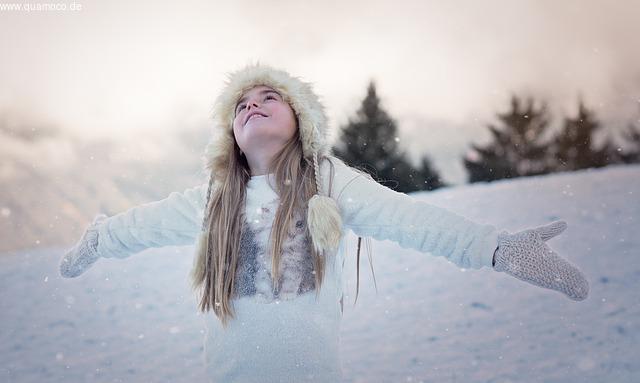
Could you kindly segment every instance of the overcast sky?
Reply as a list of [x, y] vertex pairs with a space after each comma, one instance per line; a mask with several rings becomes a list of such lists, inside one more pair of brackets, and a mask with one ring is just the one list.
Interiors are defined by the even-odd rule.
[[511, 92], [535, 96], [548, 102], [555, 117], [574, 114], [579, 95], [614, 128], [640, 116], [640, 1], [507, 1], [289, 1], [79, 1], [81, 11], [0, 11], [0, 112], [13, 118], [48, 122], [84, 137], [129, 137], [137, 132], [163, 133], [207, 124], [212, 103], [222, 84], [226, 73], [254, 60], [278, 66], [313, 83], [327, 106], [334, 131], [352, 115], [365, 94], [367, 81], [375, 79], [384, 105], [400, 125], [400, 138], [413, 153], [430, 152], [441, 170], [454, 173], [449, 179], [459, 181], [463, 173], [458, 158], [470, 140], [481, 141], [487, 137], [486, 125], [498, 111], [506, 111]]

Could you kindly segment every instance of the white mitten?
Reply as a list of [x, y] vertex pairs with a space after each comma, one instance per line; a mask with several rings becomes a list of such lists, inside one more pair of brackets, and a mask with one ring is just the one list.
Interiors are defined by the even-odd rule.
[[97, 228], [101, 222], [109, 217], [103, 214], [98, 214], [94, 219], [92, 223], [88, 226], [83, 235], [76, 245], [65, 253], [59, 264], [60, 275], [65, 278], [73, 278], [79, 276], [94, 264], [100, 257], [97, 251], [98, 237], [98, 233]]
[[494, 270], [505, 272], [519, 279], [541, 287], [558, 291], [566, 295], [571, 299], [578, 301], [586, 299], [589, 291], [589, 284], [582, 272], [575, 266], [556, 254], [545, 242], [565, 230], [568, 225], [563, 221], [556, 221], [549, 224], [511, 234], [505, 231], [501, 232], [498, 236], [498, 247], [494, 254]]

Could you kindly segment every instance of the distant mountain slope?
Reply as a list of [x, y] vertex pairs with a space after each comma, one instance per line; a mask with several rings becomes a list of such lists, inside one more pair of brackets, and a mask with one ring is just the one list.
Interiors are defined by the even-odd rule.
[[49, 246], [70, 245], [79, 238], [86, 226], [99, 211], [111, 215], [138, 204], [164, 198], [172, 191], [194, 186], [197, 182], [201, 182], [198, 152], [188, 153], [183, 146], [177, 145], [160, 160], [141, 158], [141, 154], [131, 151], [132, 142], [127, 146], [112, 142], [101, 141], [88, 143], [50, 131], [39, 135], [0, 129], [0, 224], [0, 252], [28, 249], [37, 246]]

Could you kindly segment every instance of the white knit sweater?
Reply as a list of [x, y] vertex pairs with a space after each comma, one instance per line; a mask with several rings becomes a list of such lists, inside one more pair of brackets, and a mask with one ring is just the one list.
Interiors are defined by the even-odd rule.
[[[317, 301], [308, 240], [304, 235], [305, 216], [296, 216], [291, 234], [283, 247], [281, 262], [281, 278], [274, 292], [271, 288], [271, 269], [267, 243], [273, 217], [278, 204], [278, 197], [267, 175], [252, 176], [247, 186], [245, 219], [236, 289], [238, 296], [233, 302], [236, 317], [225, 331], [213, 313], [205, 314], [204, 358], [208, 377], [214, 382], [339, 382], [341, 375], [339, 343], [340, 321], [342, 316], [344, 241], [335, 252], [327, 255], [325, 277]], [[362, 175], [339, 161], [334, 161], [334, 174], [330, 194], [338, 203], [343, 221], [343, 236], [348, 229], [360, 236], [395, 241], [401, 246], [444, 257], [460, 267], [467, 268], [491, 267], [493, 253], [497, 245], [497, 232], [494, 226], [474, 222], [462, 216], [390, 189]], [[193, 244], [201, 227], [207, 184], [180, 192], [171, 193], [166, 199], [138, 206], [109, 218], [100, 228], [98, 250], [101, 256], [123, 258], [149, 247]], [[329, 191], [330, 166], [326, 160], [319, 165], [324, 191]]]

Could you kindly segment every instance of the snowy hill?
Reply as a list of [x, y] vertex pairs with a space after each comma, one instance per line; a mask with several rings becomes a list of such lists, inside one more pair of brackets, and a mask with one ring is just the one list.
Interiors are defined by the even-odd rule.
[[[640, 382], [640, 294], [640, 236], [640, 166], [612, 166], [593, 170], [461, 186], [412, 196], [512, 232], [562, 219], [568, 222], [567, 231], [549, 241], [550, 246], [585, 272], [591, 284], [590, 297], [577, 303], [554, 291], [539, 288], [489, 269], [463, 270], [443, 258], [402, 248], [391, 241], [373, 241], [373, 262], [378, 290], [376, 295], [365, 250], [361, 255], [360, 294], [354, 307], [356, 236], [348, 237], [348, 291], [341, 335], [345, 382]], [[57, 263], [64, 249], [42, 249], [0, 257], [0, 295], [2, 307], [0, 350], [2, 380], [14, 382], [204, 382], [202, 364], [203, 318], [196, 313], [196, 303], [188, 288], [187, 275], [191, 265], [192, 246], [146, 250], [126, 260], [102, 260], [78, 279], [64, 280], [57, 275]]]
[[[205, 179], [199, 176], [198, 155], [187, 149], [200, 146], [182, 144], [181, 138], [170, 136], [153, 137], [142, 142], [133, 139], [128, 142], [118, 142], [104, 139], [87, 142], [55, 129], [12, 127], [0, 118], [0, 223], [0, 253], [35, 247], [58, 246], [72, 242], [81, 235], [86, 226], [99, 211], [111, 215], [142, 203], [164, 198], [172, 191], [194, 186]], [[154, 150], [162, 152], [158, 157], [148, 153]], [[161, 140], [172, 141], [172, 145], [160, 144]], [[188, 133], [181, 133], [187, 138]]]

